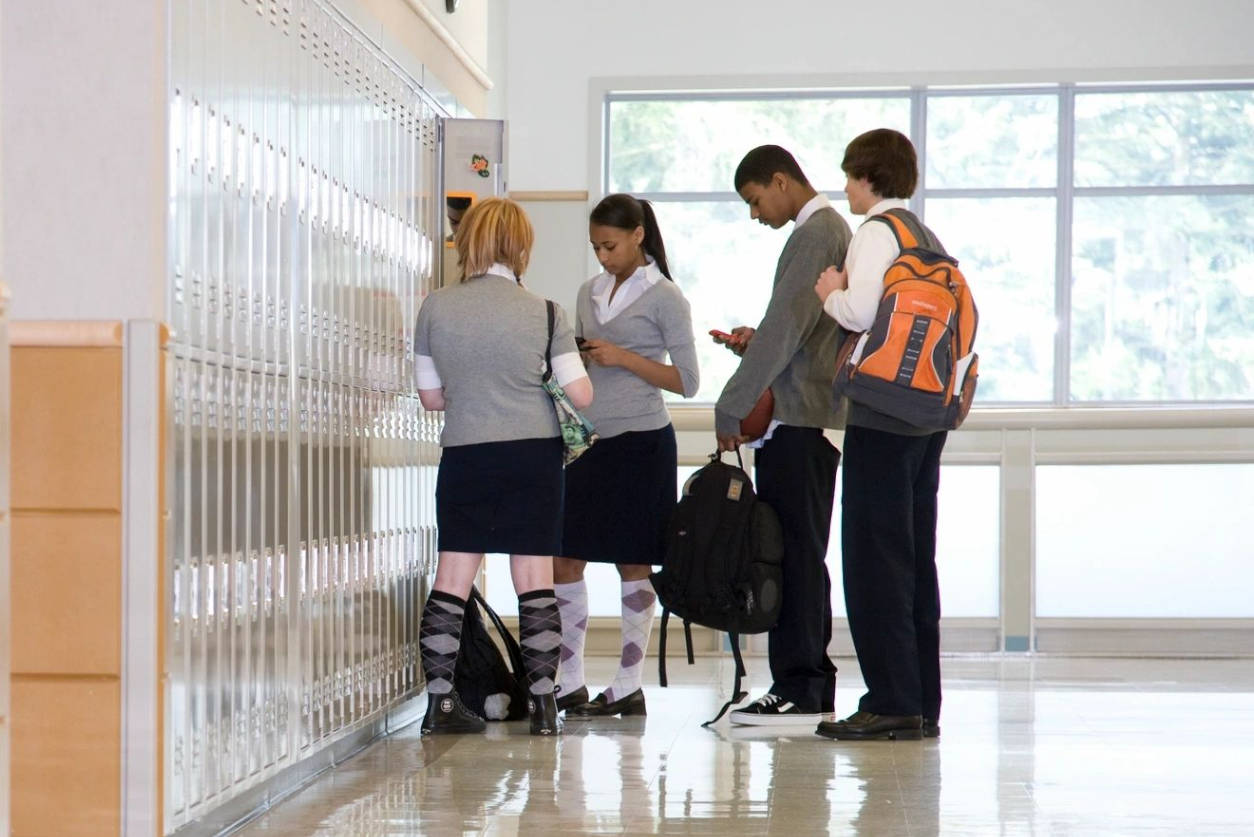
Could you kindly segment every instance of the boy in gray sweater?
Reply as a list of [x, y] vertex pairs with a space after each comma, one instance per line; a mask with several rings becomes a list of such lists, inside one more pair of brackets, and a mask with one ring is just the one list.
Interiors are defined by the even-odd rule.
[[773, 683], [767, 694], [730, 714], [732, 723], [756, 725], [794, 725], [818, 722], [821, 714], [834, 712], [835, 668], [826, 651], [831, 637], [830, 580], [825, 563], [839, 453], [824, 435], [824, 429], [843, 429], [844, 417], [831, 389], [836, 353], [846, 332], [821, 310], [812, 288], [817, 277], [828, 265], [842, 265], [851, 234], [848, 224], [810, 184], [792, 155], [780, 146], [766, 145], [751, 150], [736, 169], [735, 188], [749, 206], [751, 218], [778, 230], [791, 220], [796, 224], [781, 253], [767, 310], [757, 328], [737, 327], [729, 339], [717, 339], [742, 356], [741, 364], [723, 389], [714, 409], [719, 450], [731, 450], [748, 441], [739, 426], [768, 387], [774, 395], [774, 415], [755, 458], [757, 494], [778, 513], [784, 534], [783, 601], [779, 624], [768, 633], [768, 651]]

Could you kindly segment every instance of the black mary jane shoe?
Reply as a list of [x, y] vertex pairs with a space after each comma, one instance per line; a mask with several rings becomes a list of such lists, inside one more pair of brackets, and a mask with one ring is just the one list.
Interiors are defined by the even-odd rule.
[[638, 689], [625, 697], [610, 702], [604, 692], [597, 695], [593, 700], [571, 708], [567, 712], [567, 717], [599, 717], [620, 715], [624, 717], [631, 716], [643, 716], [647, 714], [645, 697], [642, 689]]
[[564, 711], [588, 702], [588, 692], [586, 686], [581, 686], [580, 688], [567, 694], [562, 694], [556, 698], [556, 704], [558, 711]]
[[559, 735], [562, 730], [562, 724], [559, 719], [556, 699], [552, 693], [541, 695], [529, 695], [530, 731], [531, 735], [544, 736]]
[[463, 704], [455, 690], [447, 693], [429, 695], [426, 713], [421, 726], [421, 731], [423, 735], [444, 734], [482, 733], [486, 728], [486, 722]]

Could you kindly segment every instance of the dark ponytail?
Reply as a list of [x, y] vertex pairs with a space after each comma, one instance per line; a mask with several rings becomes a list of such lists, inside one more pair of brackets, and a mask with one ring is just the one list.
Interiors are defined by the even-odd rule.
[[659, 270], [668, 280], [672, 280], [666, 258], [664, 242], [652, 207], [649, 201], [636, 198], [627, 194], [617, 193], [604, 197], [590, 213], [590, 222], [604, 226], [609, 226], [628, 231], [633, 231], [638, 227], [642, 227], [644, 232], [642, 248], [647, 255], [652, 258]]

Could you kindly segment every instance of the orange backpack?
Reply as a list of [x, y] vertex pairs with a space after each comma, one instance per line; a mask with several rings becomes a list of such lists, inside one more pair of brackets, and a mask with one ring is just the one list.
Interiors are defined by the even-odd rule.
[[978, 356], [971, 351], [979, 316], [965, 277], [931, 232], [909, 211], [893, 209], [867, 220], [888, 223], [899, 244], [900, 254], [885, 272], [881, 299], [874, 323], [867, 332], [850, 335], [838, 353], [834, 389], [837, 398], [848, 396], [850, 400], [919, 428], [946, 430], [958, 428], [970, 410], [978, 376]]

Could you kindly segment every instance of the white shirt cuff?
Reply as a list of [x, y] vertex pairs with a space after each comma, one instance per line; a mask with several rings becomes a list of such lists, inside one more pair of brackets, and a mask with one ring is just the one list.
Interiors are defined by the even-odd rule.
[[437, 371], [432, 357], [420, 354], [416, 355], [415, 376], [417, 388], [421, 390], [435, 390], [442, 389], [443, 383]]
[[564, 387], [571, 382], [583, 377], [587, 377], [587, 372], [581, 360], [578, 352], [557, 355], [552, 358], [552, 366], [553, 374], [560, 386]]

